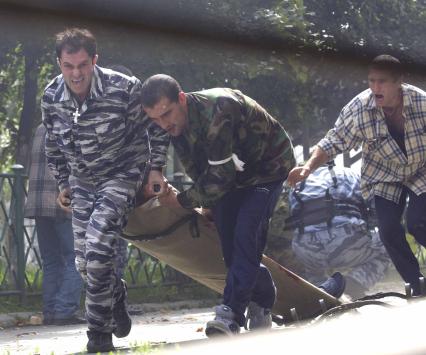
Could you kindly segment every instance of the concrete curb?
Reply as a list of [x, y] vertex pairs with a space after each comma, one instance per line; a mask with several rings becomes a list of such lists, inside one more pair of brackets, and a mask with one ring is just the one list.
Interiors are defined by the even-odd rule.
[[[199, 308], [212, 307], [216, 304], [220, 303], [220, 300], [208, 299], [206, 300], [192, 300], [171, 302], [159, 303], [131, 304], [129, 306], [129, 311], [131, 315], [139, 315], [152, 312], [165, 311], [189, 309]], [[0, 330], [8, 328], [41, 325], [43, 320], [41, 312], [16, 312], [10, 313], [0, 314]]]
[[36, 315], [36, 313], [32, 312], [16, 312], [14, 313], [0, 314], [0, 329], [3, 329], [17, 326], [30, 325], [29, 320], [30, 322], [31, 317]]

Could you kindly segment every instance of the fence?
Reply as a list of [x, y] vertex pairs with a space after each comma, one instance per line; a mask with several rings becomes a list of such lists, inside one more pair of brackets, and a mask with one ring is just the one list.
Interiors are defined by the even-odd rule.
[[[0, 174], [0, 296], [16, 295], [20, 297], [21, 302], [25, 302], [27, 296], [41, 293], [41, 260], [38, 249], [34, 220], [24, 219], [24, 205], [27, 194], [27, 177], [22, 166], [17, 165], [12, 168], [13, 172]], [[129, 287], [145, 287], [180, 286], [197, 285], [194, 281], [141, 251], [130, 244], [128, 250], [129, 261], [125, 273]], [[177, 185], [183, 186], [182, 181], [176, 181]]]
[[[25, 199], [27, 195], [26, 184], [27, 177], [22, 166], [17, 165], [12, 168], [13, 172], [0, 174], [0, 296], [18, 295], [23, 303], [28, 295], [40, 293], [41, 285], [41, 260], [38, 249], [35, 227], [32, 220], [24, 219], [23, 214]], [[134, 246], [130, 245], [128, 249], [128, 262], [125, 274], [129, 287], [140, 288], [170, 286], [178, 286], [197, 285], [191, 279], [144, 253]], [[425, 251], [415, 242], [415, 253], [422, 267], [426, 265]], [[183, 181], [183, 175], [175, 174], [172, 184], [180, 190], [189, 183]]]

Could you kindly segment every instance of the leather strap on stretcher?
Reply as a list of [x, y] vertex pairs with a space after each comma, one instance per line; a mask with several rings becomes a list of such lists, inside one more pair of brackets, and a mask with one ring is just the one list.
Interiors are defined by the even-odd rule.
[[197, 213], [192, 213], [185, 216], [178, 220], [173, 224], [157, 233], [149, 234], [142, 234], [134, 236], [132, 235], [128, 235], [123, 232], [123, 237], [129, 240], [153, 240], [166, 237], [174, 232], [176, 229], [189, 222], [189, 228], [192, 238], [200, 238], [200, 233], [198, 225], [197, 217]]

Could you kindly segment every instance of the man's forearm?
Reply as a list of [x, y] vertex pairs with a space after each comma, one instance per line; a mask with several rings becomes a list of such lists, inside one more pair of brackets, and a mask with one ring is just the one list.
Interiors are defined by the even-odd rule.
[[310, 173], [316, 170], [317, 168], [326, 163], [329, 159], [328, 155], [326, 153], [323, 149], [318, 146], [316, 146], [311, 156], [308, 160], [304, 165], [304, 167], [309, 169]]

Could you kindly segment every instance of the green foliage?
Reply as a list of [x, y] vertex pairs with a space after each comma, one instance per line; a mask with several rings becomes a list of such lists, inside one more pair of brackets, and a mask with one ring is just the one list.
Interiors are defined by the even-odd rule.
[[28, 296], [25, 303], [21, 303], [19, 296], [0, 296], [0, 314], [19, 312], [37, 312], [42, 310], [42, 299], [41, 295], [36, 295], [32, 296]]
[[305, 8], [303, 0], [276, 0], [269, 4], [268, 7], [262, 8], [255, 12], [254, 17], [260, 17], [267, 20], [268, 25], [273, 27], [282, 38], [292, 41], [298, 41], [306, 36], [307, 32], [306, 31], [309, 26], [309, 22], [305, 18]]
[[16, 146], [17, 137], [22, 109], [24, 70], [24, 59], [22, 51], [22, 46], [19, 42], [15, 48], [5, 55], [5, 60], [0, 72], [0, 89], [2, 94], [0, 97], [0, 168], [2, 172], [13, 164], [13, 159]]
[[406, 234], [408, 243], [412, 251], [416, 257], [421, 267], [424, 267], [426, 264], [426, 248], [422, 247], [415, 239], [411, 234], [408, 233]]
[[324, 0], [320, 2], [315, 0], [306, 0], [308, 18], [312, 23], [310, 30], [310, 42], [320, 49], [330, 49], [334, 51], [350, 49], [354, 49], [368, 54], [369, 50], [398, 52], [402, 53], [407, 52], [415, 58], [415, 54], [420, 48], [424, 48], [425, 41], [424, 36], [414, 35], [425, 26], [426, 10], [422, 1], [410, 0], [376, 0], [372, 1], [350, 0]]
[[158, 347], [153, 347], [153, 345], [148, 342], [141, 343], [137, 341], [130, 343], [130, 346], [132, 353], [141, 354], [149, 354], [158, 353], [159, 349]]
[[[16, 46], [6, 53], [0, 61], [0, 91], [2, 94], [0, 97], [0, 172], [9, 171], [11, 167], [15, 162], [16, 145], [18, 141], [18, 135], [23, 105], [25, 78], [25, 63], [24, 44], [17, 42]], [[49, 62], [42, 60], [38, 66], [36, 75], [40, 78], [38, 81], [38, 87], [37, 102], [39, 102], [44, 88], [47, 84], [46, 79], [51, 77], [54, 66]], [[37, 121], [41, 120], [40, 113], [36, 112], [33, 117], [40, 117]]]

